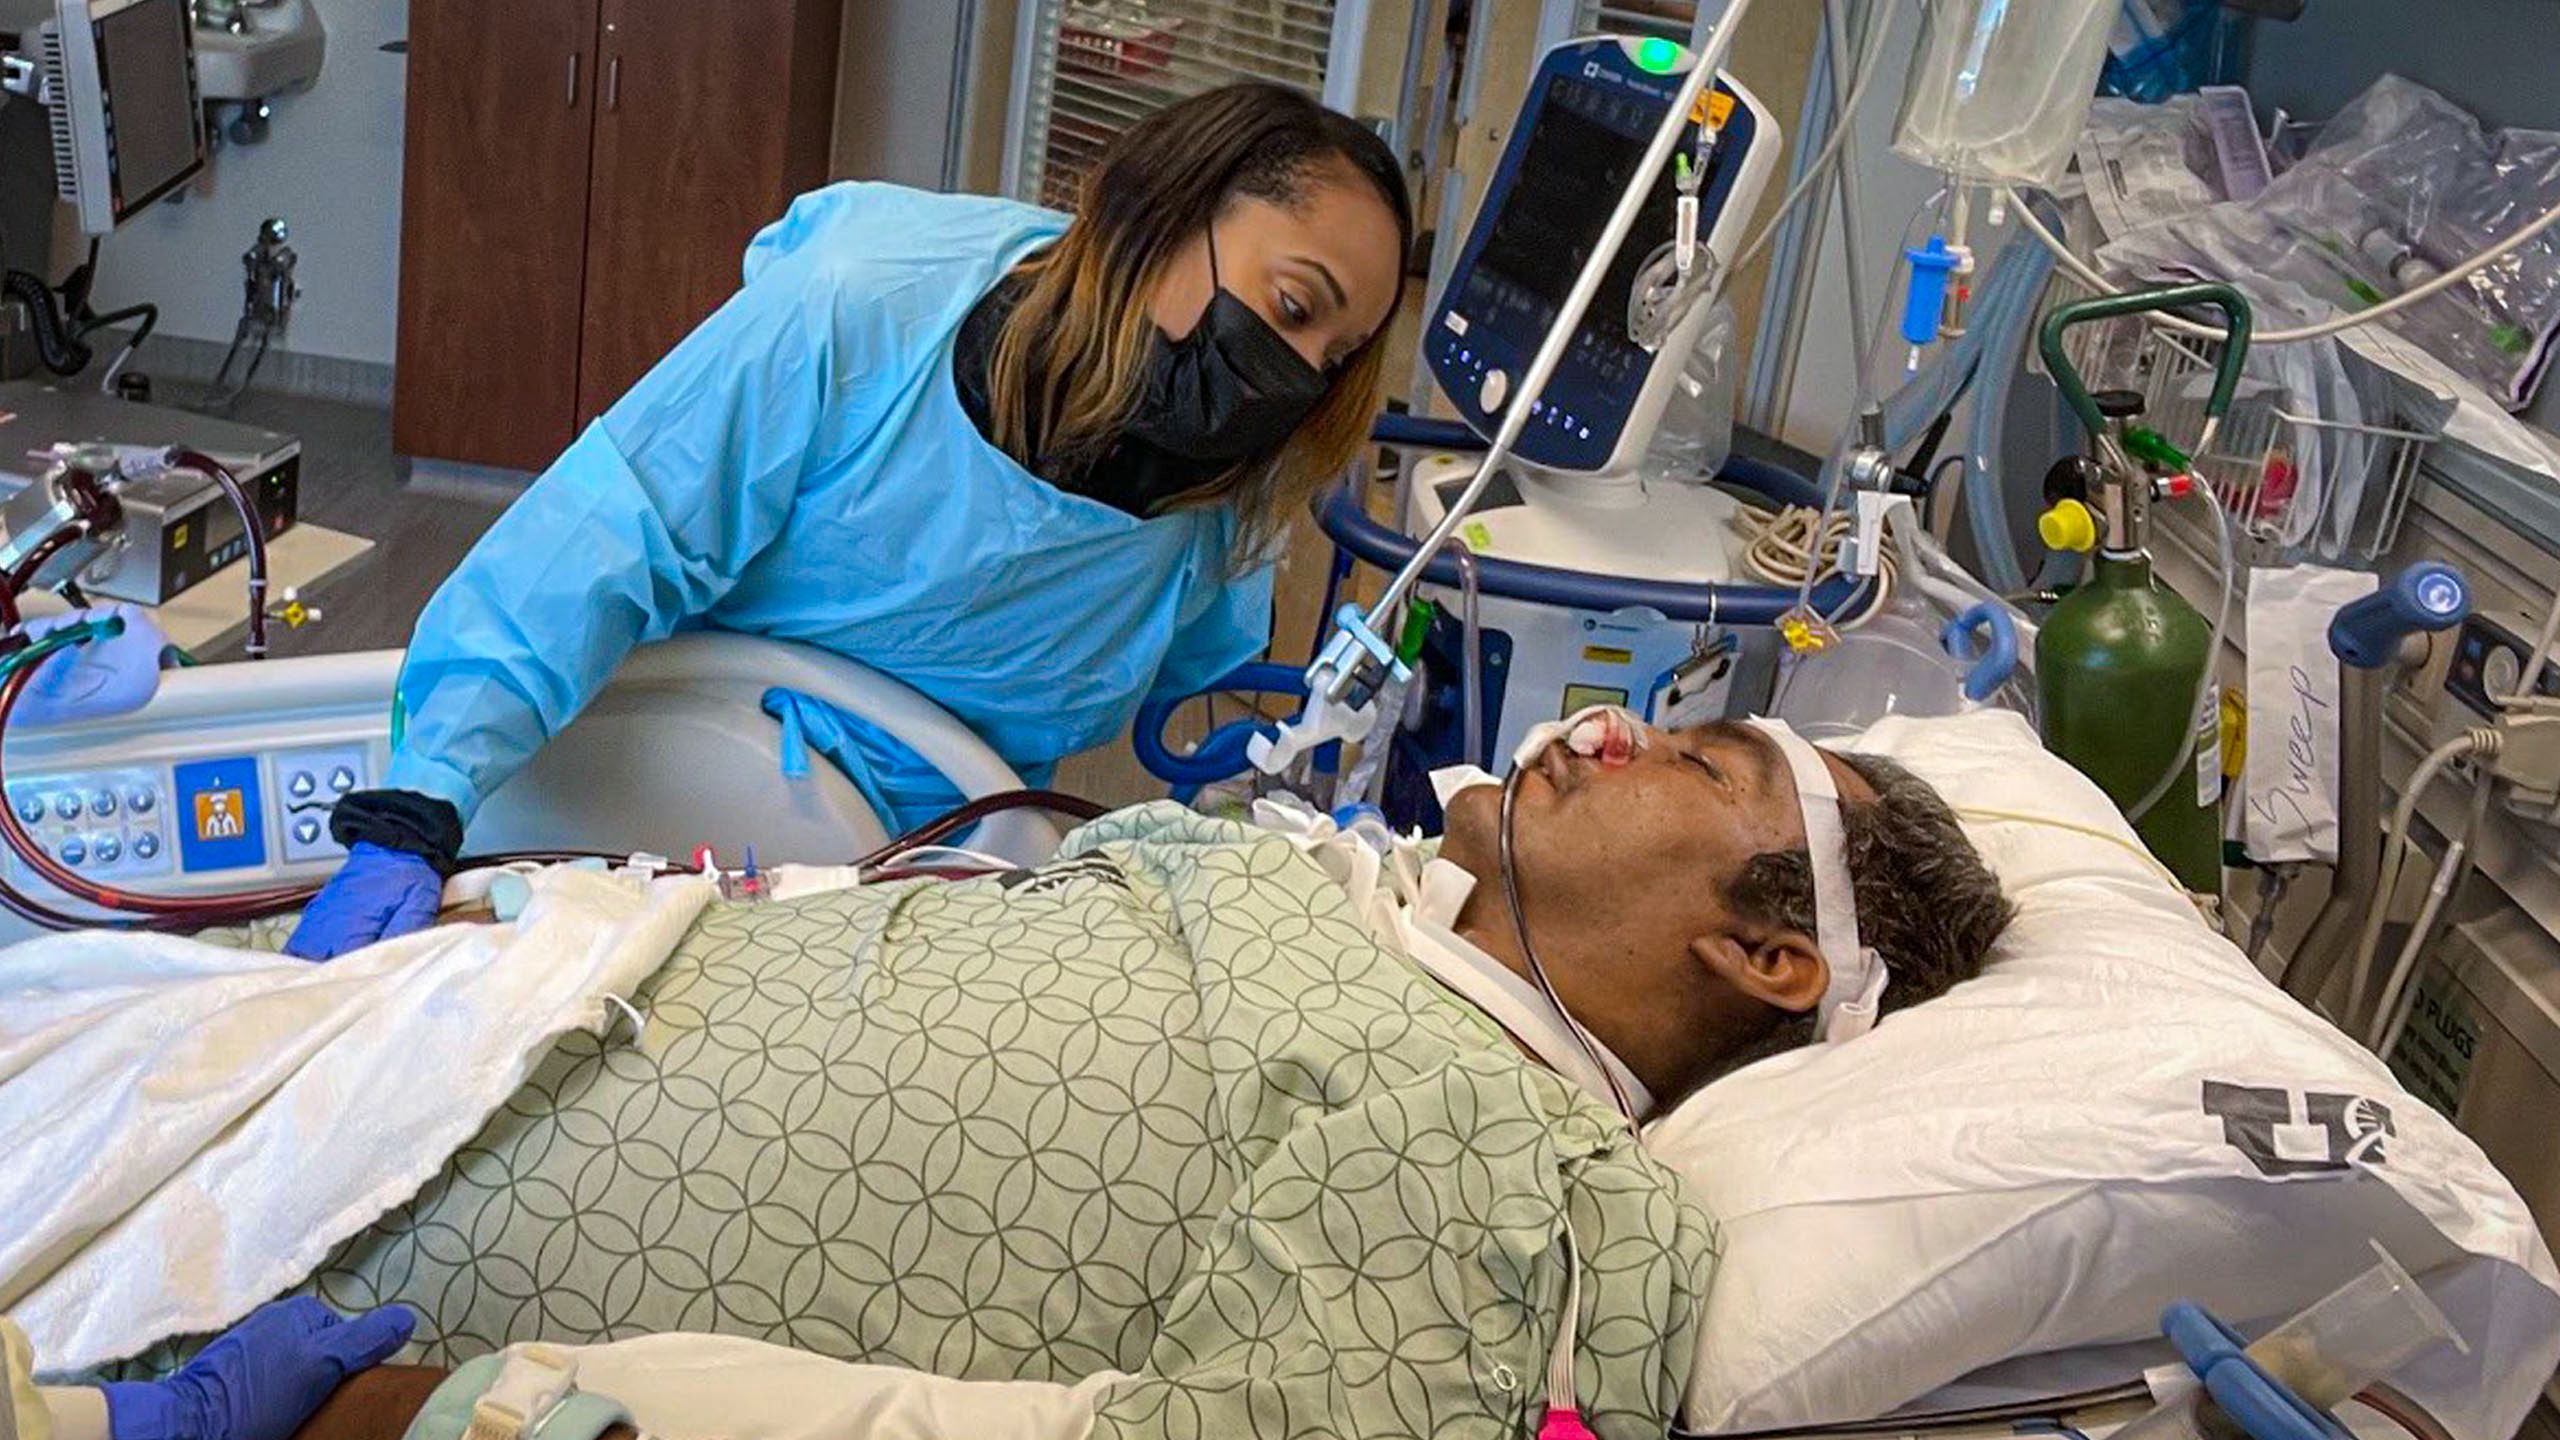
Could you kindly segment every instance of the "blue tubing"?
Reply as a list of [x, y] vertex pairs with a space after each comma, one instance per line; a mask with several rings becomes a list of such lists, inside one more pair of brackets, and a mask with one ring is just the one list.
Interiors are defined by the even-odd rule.
[[[1941, 643], [1951, 657], [1970, 665], [1962, 689], [1967, 698], [1979, 704], [2008, 683], [2016, 669], [2019, 657], [2019, 637], [2007, 607], [1997, 601], [1982, 601], [1949, 620], [1941, 632]], [[1977, 631], [1985, 642], [1976, 648]]]
[[[1188, 804], [1200, 787], [1240, 774], [1249, 763], [1245, 747], [1263, 723], [1251, 718], [1238, 719], [1216, 728], [1188, 755], [1174, 753], [1163, 741], [1164, 726], [1181, 707], [1203, 695], [1234, 692], [1285, 694], [1304, 700], [1308, 690], [1301, 668], [1269, 662], [1249, 662], [1198, 691], [1178, 696], [1152, 698], [1142, 705], [1133, 723], [1132, 749], [1146, 770], [1175, 788], [1173, 798]], [[1339, 744], [1330, 744], [1317, 750], [1315, 768], [1328, 773], [1339, 766]]]
[[2004, 248], [1971, 322], [1983, 334], [1964, 480], [1964, 507], [1985, 581], [1995, 592], [2008, 593], [2023, 588], [2027, 577], [2008, 527], [2006, 502], [1997, 473], [2011, 387], [2020, 368], [2025, 341], [2035, 319], [2037, 298], [2042, 294], [2055, 262], [2043, 247], [2020, 236]]
[[2237, 1332], [2192, 1302], [2178, 1301], [2166, 1308], [2160, 1328], [2224, 1414], [2255, 1440], [2347, 1440], [2349, 1433], [2333, 1416], [2319, 1410], [2247, 1355], [2244, 1342]]

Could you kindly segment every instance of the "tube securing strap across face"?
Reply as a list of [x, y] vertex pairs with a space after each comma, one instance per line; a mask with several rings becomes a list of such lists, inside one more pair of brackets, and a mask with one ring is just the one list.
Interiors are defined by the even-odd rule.
[[1861, 1036], [1874, 1026], [1889, 976], [1881, 957], [1861, 943], [1838, 789], [1819, 751], [1782, 721], [1756, 717], [1749, 722], [1772, 741], [1783, 756], [1794, 781], [1813, 876], [1817, 945], [1826, 963], [1829, 979], [1817, 1010], [1817, 1039], [1835, 1043]]

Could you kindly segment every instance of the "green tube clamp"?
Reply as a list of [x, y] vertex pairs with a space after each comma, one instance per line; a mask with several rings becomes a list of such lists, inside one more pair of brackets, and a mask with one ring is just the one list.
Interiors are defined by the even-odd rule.
[[1397, 659], [1409, 665], [1420, 656], [1429, 631], [1436, 618], [1437, 608], [1430, 600], [1417, 600], [1408, 609], [1403, 630], [1396, 648]]
[[2171, 311], [2190, 306], [2210, 306], [2222, 312], [2228, 337], [2216, 367], [2214, 385], [2205, 408], [2208, 419], [2219, 421], [2228, 413], [2244, 366], [2253, 325], [2253, 313], [2247, 300], [2230, 284], [2219, 282], [2202, 282], [2090, 298], [2058, 306], [2043, 320], [2038, 345], [2049, 373], [2086, 430], [2096, 439], [2106, 434], [2106, 422], [2063, 346], [2064, 334], [2071, 326], [2130, 315]]
[[2191, 458], [2157, 431], [2139, 425], [2128, 425], [2124, 437], [2125, 449], [2131, 457], [2162, 474], [2175, 475], [2186, 473], [2192, 466]]

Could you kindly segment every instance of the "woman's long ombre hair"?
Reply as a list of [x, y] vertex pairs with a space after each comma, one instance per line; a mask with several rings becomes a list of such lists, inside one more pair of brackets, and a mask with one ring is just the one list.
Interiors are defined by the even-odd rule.
[[[1244, 82], [1201, 94], [1162, 109], [1120, 136], [1082, 185], [1077, 219], [1057, 242], [1024, 262], [1012, 273], [1028, 285], [997, 337], [987, 370], [991, 440], [1031, 471], [1056, 480], [1089, 466], [1107, 454], [1143, 391], [1156, 334], [1148, 306], [1159, 279], [1180, 249], [1240, 195], [1293, 206], [1339, 161], [1372, 186], [1395, 214], [1399, 237], [1398, 272], [1413, 240], [1411, 208], [1401, 169], [1384, 141], [1355, 121], [1288, 87]], [[1350, 464], [1362, 447], [1381, 398], [1386, 324], [1330, 372], [1325, 396], [1278, 451], [1174, 498], [1171, 507], [1231, 504], [1239, 519], [1236, 559], [1247, 564], [1266, 551], [1293, 513]]]

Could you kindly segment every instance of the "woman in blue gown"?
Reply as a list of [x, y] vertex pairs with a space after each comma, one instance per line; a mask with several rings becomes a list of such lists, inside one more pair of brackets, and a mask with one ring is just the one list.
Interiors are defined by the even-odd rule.
[[[1267, 646], [1274, 548], [1288, 519], [1357, 455], [1380, 396], [1384, 331], [1397, 302], [1413, 224], [1400, 166], [1374, 133], [1285, 87], [1244, 83], [1178, 102], [1128, 130], [1088, 175], [1074, 217], [1006, 200], [848, 182], [803, 196], [748, 247], [742, 288], [577, 439], [488, 532], [422, 613], [398, 687], [399, 731], [385, 787], [341, 800], [332, 829], [351, 857], [309, 908], [288, 950], [318, 960], [427, 924], [476, 806], [573, 719], [633, 647], [685, 628], [713, 627], [819, 645], [894, 676], [949, 710], [1036, 784], [1061, 757], [1115, 738], [1150, 694], [1195, 691]], [[777, 692], [767, 707], [827, 751], [896, 830], [945, 810], [959, 799], [941, 776], [878, 729], [798, 695]]]

